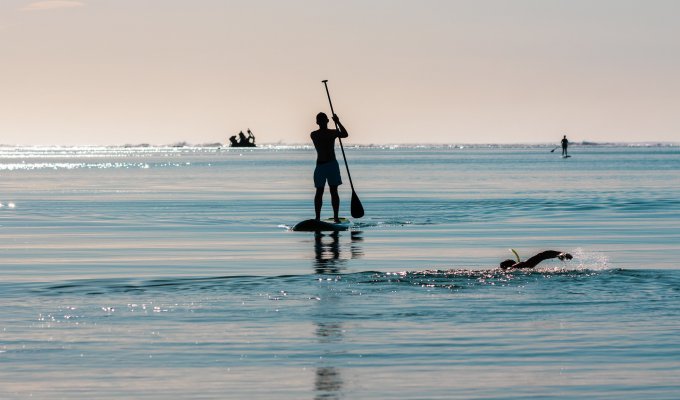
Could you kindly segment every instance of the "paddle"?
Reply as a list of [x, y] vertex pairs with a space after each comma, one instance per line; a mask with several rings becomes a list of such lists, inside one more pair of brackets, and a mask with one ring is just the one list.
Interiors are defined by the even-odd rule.
[[551, 153], [555, 151], [556, 149], [560, 147], [561, 146], [558, 146], [556, 147], [550, 151]]
[[[364, 210], [362, 205], [354, 189], [347, 161], [342, 143], [341, 138], [338, 137], [344, 161], [352, 192], [351, 203], [351, 214], [353, 218], [362, 218], [364, 215]], [[327, 83], [329, 80], [323, 80], [330, 106], [332, 115], [335, 115]], [[335, 122], [336, 130], [340, 131], [337, 124]]]

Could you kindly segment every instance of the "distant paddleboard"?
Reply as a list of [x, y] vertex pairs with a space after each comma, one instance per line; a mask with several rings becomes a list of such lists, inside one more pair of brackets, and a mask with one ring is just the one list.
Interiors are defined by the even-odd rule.
[[566, 155], [562, 156], [562, 158], [569, 158], [572, 156], [570, 155]]
[[296, 231], [344, 231], [349, 229], [351, 225], [351, 221], [346, 218], [340, 218], [340, 222], [336, 222], [331, 218], [318, 221], [315, 219], [310, 219], [302, 221], [295, 225], [291, 230]]

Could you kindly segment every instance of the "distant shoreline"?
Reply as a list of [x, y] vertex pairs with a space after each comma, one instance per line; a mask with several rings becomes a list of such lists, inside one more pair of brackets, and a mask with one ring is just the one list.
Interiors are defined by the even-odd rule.
[[[452, 144], [430, 143], [412, 143], [370, 144], [344, 144], [348, 148], [442, 148], [456, 148], [460, 149], [469, 148], [554, 148], [558, 144], [551, 143], [456, 143]], [[179, 142], [170, 144], [151, 144], [147, 143], [133, 144], [107, 145], [82, 144], [74, 145], [32, 145], [10, 144], [0, 144], [1, 148], [122, 148], [210, 148], [231, 149], [243, 151], [243, 147], [230, 148], [228, 144], [214, 143], [193, 144], [186, 142]], [[568, 146], [579, 147], [680, 147], [680, 142], [601, 142], [583, 141], [581, 142], [570, 142]], [[312, 147], [311, 143], [278, 143], [263, 143], [254, 148], [247, 148], [251, 150], [257, 149], [286, 148], [305, 148]]]

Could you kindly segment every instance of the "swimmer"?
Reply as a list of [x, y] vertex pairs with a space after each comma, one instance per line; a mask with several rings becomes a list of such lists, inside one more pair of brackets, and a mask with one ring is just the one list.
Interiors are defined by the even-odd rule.
[[548, 259], [557, 258], [561, 260], [570, 260], [574, 257], [570, 254], [553, 250], [547, 250], [537, 254], [530, 258], [524, 261], [520, 261], [519, 257], [513, 248], [513, 253], [517, 256], [517, 261], [510, 259], [508, 259], [500, 263], [500, 269], [526, 269], [533, 268], [543, 261]]

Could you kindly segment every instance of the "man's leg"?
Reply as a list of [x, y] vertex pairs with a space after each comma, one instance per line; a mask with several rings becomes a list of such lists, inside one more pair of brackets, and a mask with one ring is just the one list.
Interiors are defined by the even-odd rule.
[[329, 189], [331, 194], [332, 208], [333, 208], [334, 218], [335, 222], [339, 222], [339, 207], [340, 201], [338, 193], [338, 186], [333, 186], [329, 185]]
[[324, 187], [319, 187], [321, 188], [316, 188], [316, 192], [314, 200], [316, 219], [317, 221], [320, 220], [320, 215], [323, 202], [323, 199]]

